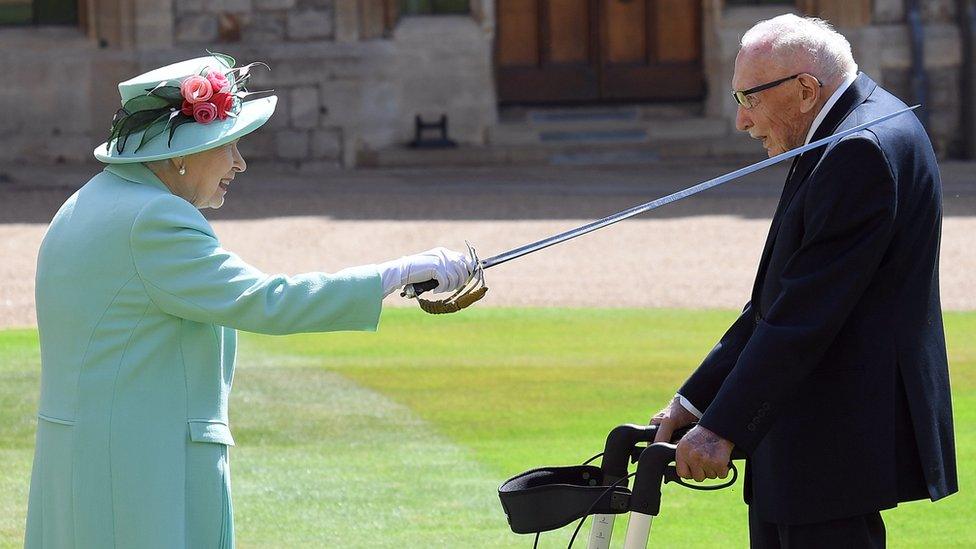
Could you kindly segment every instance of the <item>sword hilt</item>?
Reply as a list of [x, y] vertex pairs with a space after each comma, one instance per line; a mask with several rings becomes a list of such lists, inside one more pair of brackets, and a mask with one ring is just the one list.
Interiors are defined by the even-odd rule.
[[423, 293], [435, 289], [439, 284], [437, 280], [433, 279], [424, 282], [409, 284], [405, 286], [400, 295], [409, 299], [417, 297]]
[[[439, 283], [436, 279], [431, 279], [426, 281], [418, 283], [414, 283], [406, 285], [401, 292], [400, 296], [409, 299], [415, 298], [426, 292], [435, 289]], [[478, 268], [486, 268], [485, 262], [480, 261], [474, 248], [467, 241], [466, 243], [471, 259], [476, 266], [476, 273]]]

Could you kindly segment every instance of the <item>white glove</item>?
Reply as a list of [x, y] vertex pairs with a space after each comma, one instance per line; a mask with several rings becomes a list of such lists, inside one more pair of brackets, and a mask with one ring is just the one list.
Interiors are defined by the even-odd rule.
[[437, 280], [439, 284], [433, 291], [437, 293], [455, 291], [467, 281], [475, 266], [473, 261], [469, 255], [453, 251], [442, 247], [439, 247], [419, 254], [404, 257], [376, 265], [383, 280], [384, 296], [408, 284], [425, 282], [432, 279]]

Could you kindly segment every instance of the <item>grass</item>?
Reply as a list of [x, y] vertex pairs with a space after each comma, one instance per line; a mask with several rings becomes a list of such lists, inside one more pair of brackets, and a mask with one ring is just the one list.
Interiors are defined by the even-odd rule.
[[[243, 334], [231, 413], [237, 447], [232, 450], [235, 512], [239, 547], [531, 547], [532, 539], [510, 533], [495, 495], [499, 482], [533, 466], [575, 464], [601, 450], [607, 431], [621, 422], [643, 422], [663, 404], [735, 317], [730, 311], [475, 308], [450, 317], [432, 317], [413, 310], [387, 309], [379, 333], [316, 334], [276, 337]], [[958, 455], [962, 492], [940, 503], [914, 502], [885, 513], [891, 547], [976, 546], [976, 497], [970, 494], [976, 457], [976, 313], [948, 313], [946, 317], [952, 373]], [[39, 363], [35, 331], [0, 331], [0, 457], [6, 465], [0, 472], [0, 548], [21, 544], [32, 447]], [[652, 531], [653, 544], [668, 546], [748, 546], [740, 484], [722, 492], [702, 493], [666, 486], [662, 513]], [[565, 547], [572, 529], [542, 535], [541, 547]], [[618, 519], [618, 544], [626, 521]]]

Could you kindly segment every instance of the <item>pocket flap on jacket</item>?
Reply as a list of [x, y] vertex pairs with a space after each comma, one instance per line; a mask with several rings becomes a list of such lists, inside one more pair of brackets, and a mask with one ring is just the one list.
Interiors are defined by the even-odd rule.
[[211, 420], [188, 420], [190, 435], [190, 439], [195, 442], [203, 442], [224, 444], [230, 446], [234, 446], [235, 444], [228, 426], [222, 422]]

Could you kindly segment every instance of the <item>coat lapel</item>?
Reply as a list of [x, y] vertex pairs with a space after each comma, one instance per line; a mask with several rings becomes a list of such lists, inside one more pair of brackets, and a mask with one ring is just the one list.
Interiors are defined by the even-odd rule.
[[[752, 293], [753, 310], [761, 311], [759, 297], [772, 251], [782, 220], [783, 215], [797, 192], [825, 153], [827, 147], [825, 146], [807, 152], [794, 159], [786, 181], [766, 239]], [[811, 138], [811, 142], [833, 135], [843, 120], [873, 92], [877, 86], [875, 82], [862, 72], [831, 108]]]

